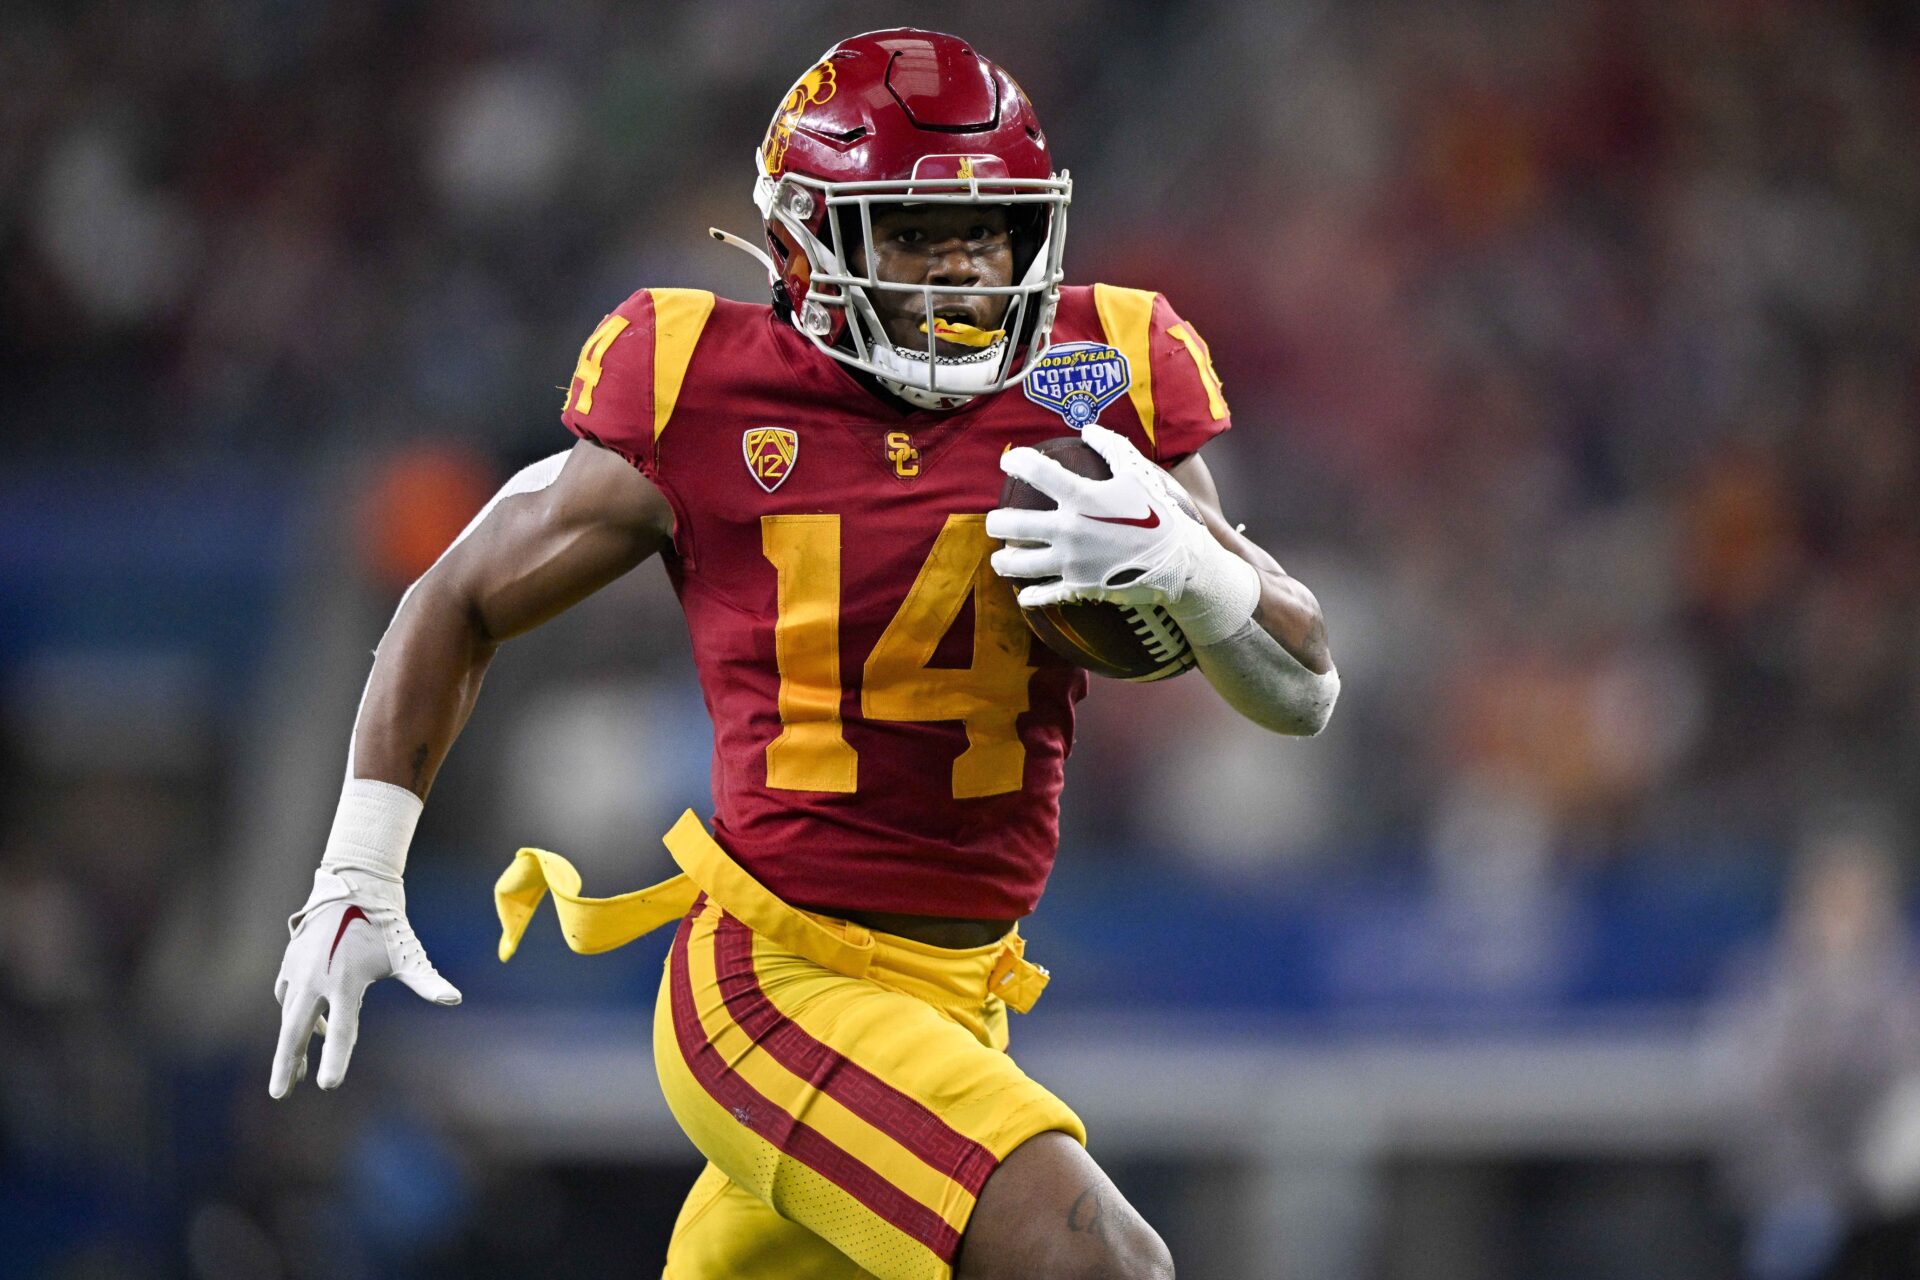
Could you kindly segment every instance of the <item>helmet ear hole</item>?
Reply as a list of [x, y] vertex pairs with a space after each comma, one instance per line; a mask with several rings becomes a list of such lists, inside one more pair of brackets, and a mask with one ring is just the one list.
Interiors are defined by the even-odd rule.
[[789, 271], [793, 250], [777, 224], [769, 223], [766, 229], [765, 239], [773, 266], [773, 279], [771, 283], [772, 304], [778, 317], [785, 321], [791, 316], [793, 308], [788, 289]]
[[[787, 227], [776, 222], [769, 225], [769, 240], [785, 288], [789, 291], [798, 290], [803, 296], [812, 274], [812, 260]], [[801, 299], [796, 297], [789, 299], [796, 307]]]

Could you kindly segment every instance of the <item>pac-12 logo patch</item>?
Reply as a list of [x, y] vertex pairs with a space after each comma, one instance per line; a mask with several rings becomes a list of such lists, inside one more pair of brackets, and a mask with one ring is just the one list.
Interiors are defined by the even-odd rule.
[[1027, 398], [1060, 414], [1070, 428], [1077, 430], [1097, 421], [1099, 413], [1128, 389], [1131, 371], [1126, 357], [1117, 349], [1104, 343], [1081, 341], [1050, 346], [1034, 363], [1022, 385]]
[[770, 494], [786, 480], [793, 468], [797, 457], [798, 437], [794, 430], [782, 427], [756, 427], [747, 429], [743, 435], [743, 451], [747, 467], [758, 484]]

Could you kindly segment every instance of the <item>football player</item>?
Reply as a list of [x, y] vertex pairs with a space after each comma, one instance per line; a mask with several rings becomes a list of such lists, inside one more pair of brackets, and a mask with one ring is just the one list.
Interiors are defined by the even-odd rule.
[[[401, 874], [424, 796], [473, 705], [494, 651], [658, 553], [682, 604], [715, 733], [711, 820], [686, 815], [665, 839], [683, 874], [621, 898], [588, 899], [564, 858], [523, 849], [496, 888], [508, 956], [537, 904], [550, 891], [571, 946], [596, 952], [677, 920], [657, 1007], [655, 1061], [671, 1110], [708, 1161], [678, 1219], [665, 1268], [669, 1277], [1169, 1276], [1168, 1251], [1088, 1154], [1079, 1117], [1008, 1057], [1008, 1010], [1027, 1011], [1047, 982], [1016, 927], [1038, 900], [1057, 847], [1057, 798], [1085, 672], [1036, 641], [1020, 609], [1084, 600], [1158, 607], [1179, 624], [1209, 681], [1237, 710], [1280, 733], [1313, 734], [1326, 722], [1339, 687], [1314, 596], [1226, 521], [1199, 448], [1230, 421], [1204, 342], [1155, 292], [1062, 285], [1069, 181], [1054, 170], [1035, 110], [1011, 76], [952, 36], [896, 29], [846, 39], [807, 71], [781, 103], [757, 154], [755, 190], [765, 241], [772, 304], [747, 305], [684, 289], [641, 289], [610, 313], [585, 342], [561, 415], [578, 443], [514, 477], [401, 601], [362, 696], [340, 808], [275, 986], [284, 1014], [270, 1091], [280, 1098], [305, 1074], [308, 1042], [326, 1016], [317, 1085], [335, 1089], [347, 1070], [365, 987], [389, 974], [442, 1005], [461, 996], [431, 965], [406, 920]], [[1028, 446], [1076, 432], [1105, 458], [1112, 478], [1088, 480]], [[1052, 497], [1054, 510], [994, 509], [1008, 474]]]

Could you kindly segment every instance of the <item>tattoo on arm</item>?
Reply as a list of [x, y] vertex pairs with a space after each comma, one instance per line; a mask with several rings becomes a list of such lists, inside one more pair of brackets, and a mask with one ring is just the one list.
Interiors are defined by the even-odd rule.
[[412, 757], [411, 780], [410, 788], [418, 795], [425, 774], [429, 756], [429, 748], [427, 743], [421, 743], [416, 748]]
[[1111, 1226], [1105, 1215], [1104, 1190], [1099, 1184], [1089, 1185], [1075, 1200], [1067, 1213], [1067, 1226], [1071, 1232], [1088, 1234], [1103, 1243], [1113, 1243], [1109, 1236]]

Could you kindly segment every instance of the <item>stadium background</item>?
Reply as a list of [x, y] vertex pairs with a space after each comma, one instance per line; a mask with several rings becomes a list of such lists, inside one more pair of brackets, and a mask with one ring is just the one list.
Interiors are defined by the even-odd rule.
[[966, 35], [1022, 79], [1077, 183], [1069, 275], [1163, 289], [1210, 340], [1239, 427], [1210, 452], [1231, 510], [1324, 600], [1348, 691], [1330, 732], [1305, 745], [1237, 724], [1200, 682], [1095, 689], [1071, 769], [1060, 870], [1030, 933], [1057, 980], [1014, 1049], [1088, 1117], [1095, 1149], [1172, 1243], [1184, 1276], [1702, 1278], [1807, 1275], [1845, 1219], [1900, 1215], [1914, 1189], [1911, 1108], [1876, 1111], [1916, 1066], [1902, 891], [1920, 802], [1920, 436], [1914, 429], [1920, 300], [1920, 22], [1893, 0], [957, 5], [223, 2], [10, 6], [0, 36], [0, 1208], [9, 1275], [193, 1278], [650, 1274], [694, 1160], [661, 1108], [645, 1048], [658, 947], [572, 958], [544, 920], [512, 967], [494, 963], [490, 880], [521, 842], [565, 849], [604, 892], [639, 884], [667, 866], [654, 834], [705, 793], [706, 724], [665, 578], [652, 566], [507, 652], [427, 811], [408, 878], [416, 926], [467, 1004], [450, 1013], [378, 987], [346, 1089], [269, 1103], [273, 969], [323, 838], [367, 656], [400, 590], [512, 468], [564, 446], [557, 392], [596, 318], [641, 283], [760, 296], [755, 267], [703, 236], [709, 224], [752, 233], [750, 151], [789, 80], [840, 35], [913, 18]]

